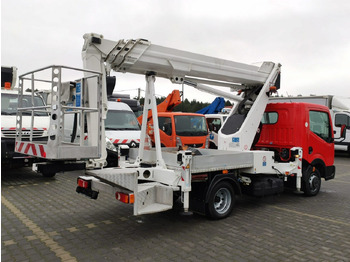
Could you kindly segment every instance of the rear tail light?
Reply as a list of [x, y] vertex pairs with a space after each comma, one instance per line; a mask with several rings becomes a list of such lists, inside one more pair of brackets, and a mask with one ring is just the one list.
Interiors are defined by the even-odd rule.
[[91, 180], [85, 180], [81, 178], [78, 178], [77, 181], [78, 187], [77, 185], [76, 192], [79, 193], [83, 194], [93, 199], [97, 199], [99, 192], [91, 189], [92, 185], [91, 186], [92, 182]]
[[10, 90], [11, 88], [11, 84], [12, 86], [11, 82], [5, 82], [4, 87], [6, 90]]
[[83, 188], [87, 188], [85, 189], [89, 188], [89, 181], [84, 180], [80, 178], [79, 177], [77, 182], [79, 187]]
[[134, 194], [131, 193], [131, 194], [124, 193], [120, 192], [116, 192], [116, 199], [124, 203], [130, 204], [128, 203], [133, 204], [134, 202]]

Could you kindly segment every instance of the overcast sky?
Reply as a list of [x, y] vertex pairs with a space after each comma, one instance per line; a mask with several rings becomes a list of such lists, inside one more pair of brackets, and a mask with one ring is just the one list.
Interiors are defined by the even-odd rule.
[[[171, 1], [163, 0], [54, 0], [1, 0], [1, 64], [7, 66], [17, 66], [20, 74], [49, 65], [58, 64], [82, 68], [81, 51], [83, 43], [83, 34], [92, 32], [104, 35], [106, 39], [114, 40], [136, 38], [144, 38], [155, 44], [203, 54], [249, 64], [264, 61], [278, 62], [282, 64], [282, 86], [279, 93], [285, 95], [311, 94], [324, 95], [350, 96], [350, 0], [252, 0], [239, 1], [175, 0]], [[117, 78], [117, 89], [130, 91], [124, 92], [136, 97], [136, 89], [145, 87], [144, 77], [127, 74], [116, 74]], [[209, 103], [215, 98], [186, 86], [185, 97]], [[180, 85], [172, 85], [166, 80], [156, 80], [156, 93], [165, 96], [175, 88], [182, 89]]]

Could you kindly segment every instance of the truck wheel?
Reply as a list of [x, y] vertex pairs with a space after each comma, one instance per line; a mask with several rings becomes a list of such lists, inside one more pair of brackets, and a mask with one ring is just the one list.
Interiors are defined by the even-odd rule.
[[235, 202], [235, 198], [234, 191], [230, 183], [223, 181], [224, 182], [220, 182], [216, 185], [215, 185], [210, 194], [209, 199], [207, 211], [207, 215], [212, 218], [215, 219], [220, 219], [228, 217], [231, 213]]
[[319, 171], [315, 168], [310, 166], [310, 167], [306, 169], [305, 173], [302, 175], [304, 176], [303, 181], [303, 190], [305, 195], [308, 196], [315, 196], [319, 193], [321, 186], [321, 177]]
[[209, 147], [211, 149], [217, 149], [217, 146], [212, 142], [210, 142]]
[[45, 177], [54, 177], [56, 173], [54, 172], [44, 172], [41, 174]]

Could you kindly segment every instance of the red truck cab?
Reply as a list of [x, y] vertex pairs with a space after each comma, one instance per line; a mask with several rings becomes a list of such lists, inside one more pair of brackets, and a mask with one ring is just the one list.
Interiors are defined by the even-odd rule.
[[[160, 137], [162, 147], [174, 147], [185, 146], [197, 148], [207, 148], [209, 143], [208, 130], [206, 119], [204, 115], [200, 114], [192, 113], [170, 112], [158, 112], [158, 121], [159, 125]], [[154, 140], [153, 119], [151, 118], [148, 122], [147, 126], [148, 134], [154, 144]]]
[[304, 179], [311, 183], [320, 183], [320, 176], [326, 180], [334, 178], [335, 174], [334, 157], [334, 139], [331, 116], [328, 107], [309, 103], [270, 103], [267, 106], [263, 116], [259, 139], [253, 149], [266, 149], [275, 151], [275, 159], [281, 161], [290, 161], [292, 157], [291, 150], [292, 147], [302, 147], [303, 151], [303, 171], [302, 169]]

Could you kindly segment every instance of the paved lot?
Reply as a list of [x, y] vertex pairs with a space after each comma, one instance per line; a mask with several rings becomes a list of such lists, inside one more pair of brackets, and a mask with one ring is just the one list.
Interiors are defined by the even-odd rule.
[[189, 217], [182, 216], [175, 210], [162, 213], [136, 217], [132, 216], [132, 207], [114, 200], [107, 195], [100, 194], [99, 200], [92, 200], [75, 193], [76, 178], [79, 172], [68, 172], [49, 179], [33, 173], [27, 168], [12, 170], [2, 170], [1, 241], [2, 261], [190, 261], [350, 261], [350, 158], [344, 155], [337, 155], [336, 160], [337, 175], [335, 180], [324, 182], [318, 196], [309, 198], [291, 193], [285, 193], [278, 196], [259, 198], [244, 198], [238, 201], [236, 208], [231, 217], [216, 222], [195, 214]]

